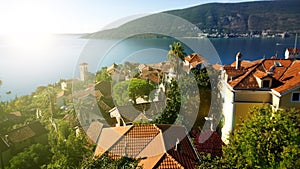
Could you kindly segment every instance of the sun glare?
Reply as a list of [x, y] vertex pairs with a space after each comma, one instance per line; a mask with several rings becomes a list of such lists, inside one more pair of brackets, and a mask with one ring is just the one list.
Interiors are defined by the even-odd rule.
[[38, 2], [39, 1], [34, 1], [34, 3], [30, 3], [26, 1], [21, 4], [13, 5], [7, 13], [4, 23], [5, 23], [2, 28], [2, 32], [6, 35], [9, 45], [26, 50], [31, 50], [40, 49], [48, 45], [51, 40], [50, 32], [54, 30], [54, 25], [53, 23], [54, 17], [50, 11], [47, 11], [47, 7], [43, 4]]

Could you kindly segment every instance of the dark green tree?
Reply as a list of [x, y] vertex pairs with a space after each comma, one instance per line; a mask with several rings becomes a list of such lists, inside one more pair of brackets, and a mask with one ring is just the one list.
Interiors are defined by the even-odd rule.
[[296, 168], [300, 166], [300, 130], [299, 132], [300, 123], [299, 112], [295, 110], [281, 110], [273, 111], [270, 107], [254, 108], [250, 113], [253, 117], [248, 119], [231, 135], [229, 144], [224, 148], [224, 158], [233, 168]]
[[[76, 168], [80, 167], [83, 160], [88, 156], [92, 154], [91, 150], [91, 146], [87, 143], [87, 138], [84, 132], [76, 133], [76, 128], [79, 126], [72, 126], [73, 122], [66, 120], [64, 121], [58, 121], [57, 124], [58, 131], [56, 132], [55, 130], [51, 130], [49, 134], [49, 143], [51, 147], [51, 151], [53, 155], [52, 158], [51, 162], [47, 165], [47, 168], [67, 168], [65, 169], [72, 168]], [[82, 129], [78, 128], [78, 129], [82, 131]], [[73, 118], [69, 118], [72, 119], [73, 121]]]
[[115, 169], [119, 168], [134, 169], [138, 169], [143, 167], [138, 166], [138, 164], [139, 160], [134, 159], [126, 157], [123, 157], [118, 160], [114, 160], [107, 155], [107, 153], [106, 153], [101, 156], [97, 158], [91, 158], [87, 160], [82, 164], [81, 168], [84, 169], [96, 169], [94, 168], [101, 169]]
[[131, 100], [136, 104], [136, 99], [140, 97], [146, 100], [153, 99], [150, 95], [151, 91], [153, 91], [155, 89], [154, 85], [150, 83], [145, 80], [134, 78], [130, 80], [130, 83], [128, 87], [128, 94]]
[[297, 168], [300, 166], [300, 133], [299, 129], [300, 123], [299, 112], [293, 109], [287, 110], [281, 110], [273, 111], [269, 106], [255, 108], [250, 111], [251, 117], [247, 119], [241, 124], [239, 129], [235, 130], [231, 135], [229, 140], [229, 144], [223, 147], [223, 157], [212, 157], [209, 155], [205, 155], [201, 157], [199, 168], [226, 168], [230, 169], [235, 168], [265, 168], [263, 169], [274, 168], [280, 169]]
[[96, 77], [95, 81], [98, 82], [102, 81], [111, 82], [112, 80], [111, 75], [108, 73], [107, 68], [108, 67], [103, 67], [100, 71], [96, 72]]
[[113, 86], [113, 90], [112, 95], [113, 93], [113, 98], [117, 105], [120, 106], [125, 105], [129, 103], [129, 98], [130, 100], [128, 93], [128, 89], [130, 82], [131, 81], [123, 81], [118, 83]]
[[193, 68], [192, 67], [191, 72], [194, 74], [195, 78], [195, 79], [200, 90], [203, 89], [211, 89], [210, 81], [210, 77], [209, 76], [206, 68], [203, 69]]
[[26, 169], [41, 168], [41, 166], [46, 164], [51, 161], [50, 160], [51, 154], [48, 146], [40, 144], [34, 144], [24, 150], [23, 152], [19, 153], [10, 160], [10, 165], [6, 168], [11, 169]]
[[184, 48], [180, 42], [174, 42], [173, 45], [168, 46], [170, 47], [169, 53], [168, 51], [167, 57], [171, 64], [173, 68], [176, 73], [176, 78], [178, 79], [179, 70], [180, 62], [181, 61], [183, 61], [185, 56], [186, 56], [186, 53], [184, 52]]
[[174, 124], [174, 123], [176, 120], [180, 111], [181, 103], [181, 95], [179, 87], [176, 81], [174, 80], [172, 80], [170, 84], [167, 86], [166, 97], [166, 104], [167, 104], [165, 109], [160, 116], [159, 115], [155, 121], [154, 119], [154, 123], [163, 124]]

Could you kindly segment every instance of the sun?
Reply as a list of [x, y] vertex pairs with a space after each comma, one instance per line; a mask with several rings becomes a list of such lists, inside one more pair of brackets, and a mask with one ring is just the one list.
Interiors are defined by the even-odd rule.
[[9, 11], [6, 12], [7, 14], [3, 23], [2, 31], [8, 39], [9, 44], [16, 47], [30, 50], [31, 48], [36, 49], [46, 45], [49, 41], [50, 36], [51, 32], [55, 29], [55, 24], [53, 24], [54, 16], [52, 12], [47, 10], [47, 5], [34, 0], [32, 0], [33, 2], [26, 1], [21, 4], [12, 5]]

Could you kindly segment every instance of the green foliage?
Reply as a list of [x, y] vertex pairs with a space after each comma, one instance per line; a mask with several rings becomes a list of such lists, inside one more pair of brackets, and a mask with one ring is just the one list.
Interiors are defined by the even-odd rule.
[[41, 144], [34, 144], [24, 150], [23, 152], [19, 153], [10, 160], [10, 165], [6, 168], [11, 169], [27, 169], [40, 168], [42, 165], [47, 164], [50, 160], [51, 154], [49, 150], [49, 147]]
[[181, 96], [179, 87], [176, 81], [174, 80], [173, 79], [167, 88], [166, 95], [167, 99], [167, 103], [166, 108], [159, 117], [155, 120], [154, 119], [154, 123], [163, 124], [174, 124], [174, 123], [176, 120], [180, 111], [181, 103]]
[[130, 99], [135, 103], [136, 103], [136, 99], [140, 97], [146, 100], [152, 99], [151, 94], [150, 96], [151, 91], [155, 88], [154, 85], [153, 85], [145, 80], [134, 78], [133, 79], [126, 81], [120, 82], [114, 85], [113, 88], [113, 97], [119, 106], [121, 105], [125, 105], [129, 103], [130, 103]]
[[184, 48], [180, 42], [174, 42], [173, 45], [168, 46], [170, 47], [170, 49], [168, 53], [168, 59], [171, 61], [178, 60], [178, 58], [182, 60], [183, 62], [185, 55], [186, 57], [186, 53], [184, 52]]
[[299, 117], [299, 112], [292, 110], [282, 110], [272, 111], [272, 109], [268, 107], [264, 107], [262, 108], [257, 108], [251, 111], [253, 117], [247, 120], [241, 125], [240, 129], [236, 130], [230, 138], [230, 143], [224, 148], [224, 158], [231, 166], [235, 166], [235, 168], [294, 168], [300, 164], [300, 133], [299, 128], [300, 124]]
[[171, 65], [176, 73], [176, 79], [178, 79], [179, 70], [180, 60], [183, 61], [185, 56], [186, 56], [186, 53], [184, 52], [184, 48], [181, 44], [180, 42], [174, 42], [173, 45], [169, 45], [170, 49], [168, 53], [167, 57], [171, 64]]
[[130, 83], [128, 87], [128, 94], [131, 100], [133, 100], [135, 104], [136, 103], [136, 99], [140, 97], [146, 100], [152, 99], [154, 99], [150, 97], [150, 95], [151, 91], [155, 89], [154, 85], [153, 85], [145, 80], [134, 78], [130, 80]]
[[279, 169], [296, 168], [300, 166], [300, 133], [299, 129], [300, 123], [299, 112], [295, 110], [281, 110], [273, 111], [270, 107], [264, 106], [266, 107], [256, 108], [251, 111], [252, 117], [246, 120], [241, 124], [240, 128], [234, 131], [229, 140], [229, 144], [223, 148], [223, 157], [213, 157], [209, 155], [201, 154], [201, 160], [198, 168], [226, 168], [230, 169], [235, 168], [277, 168]]
[[111, 76], [107, 71], [107, 67], [103, 67], [100, 71], [96, 72], [96, 82], [104, 81], [109, 82], [113, 81], [112, 80]]
[[92, 153], [91, 150], [90, 146], [87, 142], [87, 139], [84, 133], [76, 134], [76, 127], [71, 124], [75, 124], [71, 121], [65, 120], [67, 121], [61, 121], [57, 122], [58, 133], [54, 130], [51, 130], [50, 134], [49, 132], [49, 141], [51, 148], [51, 152], [53, 153], [52, 160], [47, 166], [47, 168], [78, 168], [81, 164], [84, 158]]
[[208, 32], [213, 29], [224, 32], [238, 32], [247, 33], [251, 31], [260, 31], [267, 30], [283, 32], [287, 30], [292, 31], [299, 30], [299, 20], [297, 19], [299, 15], [299, 1], [291, 0], [293, 1], [288, 1], [266, 1], [262, 2], [258, 1], [249, 3], [250, 2], [240, 3], [213, 3], [201, 5], [185, 9], [180, 10], [168, 11], [169, 14], [181, 17], [189, 21], [197, 26], [202, 30], [207, 30]]
[[118, 83], [113, 86], [113, 98], [119, 106], [128, 104], [129, 102], [129, 96], [127, 90], [128, 92], [128, 86], [129, 88], [130, 81], [123, 81]]
[[229, 168], [231, 167], [227, 164], [223, 162], [222, 158], [217, 156], [213, 156], [209, 153], [201, 153], [199, 154], [200, 156], [200, 163], [198, 167], [198, 169], [216, 169], [225, 168]]
[[209, 76], [206, 68], [202, 69], [192, 68], [191, 71], [194, 75], [199, 89], [210, 89], [211, 87], [210, 81], [210, 77]]
[[88, 159], [90, 160], [85, 161], [81, 167], [83, 169], [96, 169], [94, 168], [101, 169], [115, 169], [120, 168], [129, 169], [133, 169], [142, 168], [138, 166], [138, 164], [139, 160], [132, 159], [127, 157], [122, 157], [122, 158], [118, 160], [114, 160], [112, 159], [105, 153], [100, 157], [93, 159], [95, 158]]

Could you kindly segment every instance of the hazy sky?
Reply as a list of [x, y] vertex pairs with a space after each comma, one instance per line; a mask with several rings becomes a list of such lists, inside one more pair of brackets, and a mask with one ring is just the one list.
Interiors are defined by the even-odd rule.
[[250, 1], [248, 0], [150, 0], [110, 0], [106, 1], [100, 0], [0, 0], [0, 34], [7, 34], [40, 33], [69, 33], [92, 32], [97, 31], [109, 24], [121, 18], [133, 15], [158, 12], [173, 9], [179, 9], [205, 3], [214, 2], [239, 2]]

